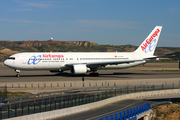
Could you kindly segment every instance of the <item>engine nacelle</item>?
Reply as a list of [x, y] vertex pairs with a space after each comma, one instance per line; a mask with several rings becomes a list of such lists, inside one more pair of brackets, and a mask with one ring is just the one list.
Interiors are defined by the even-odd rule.
[[74, 74], [83, 74], [87, 73], [90, 69], [86, 67], [88, 66], [84, 65], [73, 65], [71, 68], [71, 73]]

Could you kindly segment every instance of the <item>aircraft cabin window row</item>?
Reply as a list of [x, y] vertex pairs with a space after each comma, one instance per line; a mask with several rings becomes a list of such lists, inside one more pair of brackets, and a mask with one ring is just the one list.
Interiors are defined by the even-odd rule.
[[[77, 57], [77, 60], [117, 60], [128, 59], [130, 58], [82, 58], [78, 59]], [[46, 58], [48, 59], [28, 59], [31, 60], [52, 60], [51, 58]], [[53, 60], [59, 60], [64, 60], [64, 58], [53, 58]], [[7, 59], [11, 59], [15, 60], [15, 58], [14, 57], [11, 57]], [[73, 60], [73, 58], [69, 58], [69, 60]], [[65, 59], [68, 60], [68, 58]]]
[[50, 58], [48, 59], [28, 59], [31, 60], [52, 60]]
[[128, 58], [80, 58], [80, 60], [115, 60], [126, 59], [130, 59]]
[[[53, 58], [53, 60], [64, 60], [64, 58]], [[66, 60], [67, 60], [67, 59], [66, 58]]]

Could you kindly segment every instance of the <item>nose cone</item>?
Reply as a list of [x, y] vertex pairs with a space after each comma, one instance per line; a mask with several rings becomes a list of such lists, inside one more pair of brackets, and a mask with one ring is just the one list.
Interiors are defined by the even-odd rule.
[[8, 67], [12, 67], [11, 61], [9, 60], [5, 60], [4, 63], [4, 65]]
[[12, 68], [16, 67], [14, 65], [14, 61], [12, 60], [7, 59], [4, 61], [4, 65], [8, 67]]
[[6, 59], [4, 62], [5, 67], [6, 65], [7, 67], [8, 62]]

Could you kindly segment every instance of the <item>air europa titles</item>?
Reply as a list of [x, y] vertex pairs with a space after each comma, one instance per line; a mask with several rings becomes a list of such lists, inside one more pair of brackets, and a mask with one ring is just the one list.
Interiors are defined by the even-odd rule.
[[43, 54], [43, 58], [63, 58], [65, 56], [63, 55], [57, 55], [47, 54]]
[[35, 55], [30, 57], [27, 63], [28, 65], [33, 64], [34, 65], [38, 64], [41, 60], [43, 60], [44, 57], [45, 59], [48, 58], [64, 58], [64, 55], [60, 55], [56, 54], [57, 55], [48, 54], [44, 54], [42, 55], [36, 55], [38, 56]]
[[158, 28], [148, 40], [147, 38], [144, 44], [143, 42], [143, 46], [142, 44], [141, 48], [143, 50], [143, 52], [152, 41], [157, 35], [158, 37], [158, 34], [160, 31]]

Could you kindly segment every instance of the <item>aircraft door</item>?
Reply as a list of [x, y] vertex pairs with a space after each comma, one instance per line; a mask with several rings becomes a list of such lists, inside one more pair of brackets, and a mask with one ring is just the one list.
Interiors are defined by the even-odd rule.
[[24, 56], [22, 58], [22, 64], [27, 64], [27, 58], [28, 57]]

